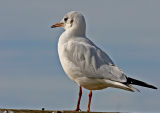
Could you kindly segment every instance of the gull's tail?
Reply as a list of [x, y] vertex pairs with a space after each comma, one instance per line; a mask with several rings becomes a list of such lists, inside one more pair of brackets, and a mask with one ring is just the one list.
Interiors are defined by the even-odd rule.
[[149, 84], [135, 79], [128, 77], [127, 78], [127, 84], [130, 84], [137, 85], [149, 88], [156, 89], [158, 88], [154, 86]]

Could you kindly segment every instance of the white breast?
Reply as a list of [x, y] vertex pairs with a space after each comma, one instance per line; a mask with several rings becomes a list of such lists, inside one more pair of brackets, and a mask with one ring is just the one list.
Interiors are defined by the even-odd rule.
[[[76, 82], [75, 79], [76, 81], [77, 77], [81, 76], [76, 74], [78, 74], [78, 69], [74, 69], [77, 67], [75, 66], [74, 65], [71, 61], [70, 61], [66, 55], [66, 49], [68, 45], [68, 42], [69, 38], [68, 38], [62, 34], [59, 39], [58, 46], [58, 52], [60, 61], [63, 68], [68, 77], [73, 81]], [[77, 70], [77, 72], [74, 71]], [[67, 54], [69, 54], [68, 52]]]

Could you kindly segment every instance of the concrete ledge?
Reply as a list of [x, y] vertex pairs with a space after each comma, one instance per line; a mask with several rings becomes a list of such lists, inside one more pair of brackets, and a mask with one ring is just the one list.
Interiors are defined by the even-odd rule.
[[74, 111], [60, 111], [52, 110], [54, 111], [50, 110], [43, 110], [45, 109], [39, 110], [34, 110], [20, 109], [0, 109], [0, 113], [123, 113], [121, 112], [88, 112], [82, 111], [78, 112]]

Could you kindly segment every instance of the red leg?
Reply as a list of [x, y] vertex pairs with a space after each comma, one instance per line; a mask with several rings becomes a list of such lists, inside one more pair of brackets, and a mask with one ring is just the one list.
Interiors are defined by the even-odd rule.
[[79, 90], [79, 96], [77, 104], [77, 107], [75, 111], [80, 111], [80, 104], [82, 93], [82, 87], [80, 85]]
[[90, 107], [92, 95], [92, 90], [90, 90], [89, 94], [88, 97], [89, 95], [88, 107], [87, 112], [90, 112]]

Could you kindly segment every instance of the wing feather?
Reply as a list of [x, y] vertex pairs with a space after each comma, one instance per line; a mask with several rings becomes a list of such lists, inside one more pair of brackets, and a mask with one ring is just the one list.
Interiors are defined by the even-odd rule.
[[[74, 68], [76, 73], [77, 69], [80, 70], [81, 75], [87, 77], [94, 78], [107, 79], [120, 82], [126, 82], [126, 77], [124, 73], [116, 66], [114, 64], [107, 54], [104, 52], [99, 48], [92, 42], [88, 39], [82, 38], [77, 38], [71, 41], [68, 41], [66, 45], [66, 52], [70, 54], [66, 54], [66, 56], [70, 62], [72, 62], [76, 68]], [[74, 71], [73, 68], [72, 71]]]

